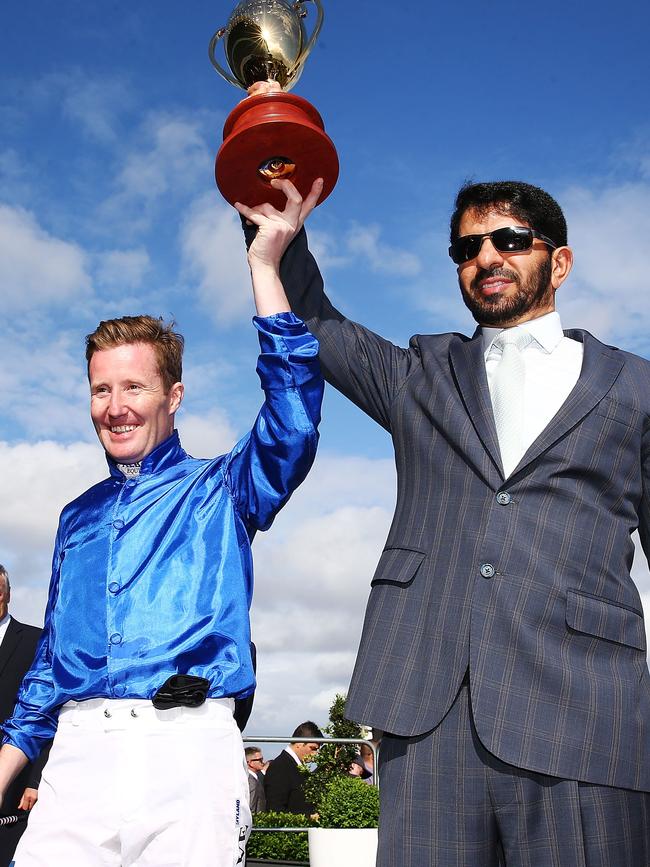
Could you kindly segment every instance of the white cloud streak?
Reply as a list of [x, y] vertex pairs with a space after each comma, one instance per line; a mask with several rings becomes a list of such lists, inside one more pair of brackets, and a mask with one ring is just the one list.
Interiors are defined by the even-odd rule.
[[194, 284], [199, 302], [216, 324], [222, 325], [249, 318], [253, 312], [250, 277], [247, 265], [241, 226], [239, 217], [233, 209], [221, 203], [215, 193], [210, 193], [201, 197], [194, 202], [183, 224], [181, 231], [181, 244], [184, 274]]
[[23, 209], [0, 203], [0, 283], [3, 288], [3, 302], [5, 310], [23, 310], [44, 306], [66, 306], [79, 297], [90, 295], [91, 285], [86, 254], [79, 245], [55, 237], [41, 227], [33, 214]]

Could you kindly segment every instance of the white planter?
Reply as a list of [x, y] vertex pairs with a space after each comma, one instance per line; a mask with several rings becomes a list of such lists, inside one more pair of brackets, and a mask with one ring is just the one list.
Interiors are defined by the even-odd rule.
[[310, 867], [375, 867], [377, 850], [378, 833], [376, 828], [364, 829], [335, 829], [309, 828], [308, 833]]

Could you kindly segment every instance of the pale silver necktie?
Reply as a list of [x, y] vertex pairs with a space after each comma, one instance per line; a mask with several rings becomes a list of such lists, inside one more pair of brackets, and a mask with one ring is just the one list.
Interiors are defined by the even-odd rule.
[[493, 372], [491, 395], [494, 415], [505, 478], [510, 475], [519, 462], [525, 451], [523, 436], [524, 424], [523, 412], [524, 401], [525, 368], [522, 352], [532, 339], [531, 335], [523, 330], [513, 329], [505, 329], [492, 344], [495, 351], [501, 350], [501, 357]]

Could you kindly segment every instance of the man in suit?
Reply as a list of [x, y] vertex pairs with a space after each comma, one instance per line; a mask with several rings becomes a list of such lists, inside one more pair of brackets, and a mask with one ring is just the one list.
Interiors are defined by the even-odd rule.
[[[347, 715], [388, 732], [382, 741], [379, 867], [492, 867], [497, 864], [566, 867], [639, 867], [650, 864], [650, 684], [641, 598], [629, 574], [634, 552], [632, 533], [637, 527], [646, 556], [650, 554], [650, 362], [606, 345], [583, 330], [562, 331], [554, 296], [569, 274], [573, 259], [562, 209], [546, 192], [523, 182], [472, 184], [460, 189], [451, 223], [451, 251], [463, 299], [480, 326], [471, 338], [458, 333], [413, 336], [408, 348], [399, 348], [338, 312], [324, 293], [322, 279], [301, 232], [283, 257], [282, 278], [292, 305], [319, 340], [325, 378], [392, 434], [398, 478], [397, 509], [372, 582], [362, 637], [348, 698]], [[308, 213], [321, 191], [317, 181], [303, 205]], [[252, 225], [261, 219], [257, 210], [239, 209]]]
[[319, 743], [310, 742], [308, 738], [322, 738], [323, 734], [314, 722], [306, 721], [296, 728], [292, 737], [304, 737], [306, 742], [295, 742], [285, 748], [270, 764], [265, 776], [264, 786], [268, 811], [299, 813], [309, 816], [314, 812], [314, 805], [307, 801], [304, 792], [305, 771], [304, 764], [319, 751]]
[[266, 799], [264, 791], [263, 778], [263, 770], [265, 766], [265, 762], [261, 751], [258, 747], [250, 746], [245, 748], [245, 755], [248, 771], [249, 795], [249, 803], [252, 815], [266, 810]]
[[[41, 630], [33, 626], [23, 624], [11, 617], [8, 612], [11, 591], [8, 571], [0, 564], [0, 724], [11, 715], [20, 683], [32, 662]], [[37, 800], [42, 767], [48, 757], [46, 749], [36, 761], [26, 767], [10, 786], [2, 803], [2, 813], [15, 814], [17, 810], [30, 810]], [[0, 829], [0, 867], [6, 867], [10, 863], [18, 841], [25, 827], [23, 822]]]

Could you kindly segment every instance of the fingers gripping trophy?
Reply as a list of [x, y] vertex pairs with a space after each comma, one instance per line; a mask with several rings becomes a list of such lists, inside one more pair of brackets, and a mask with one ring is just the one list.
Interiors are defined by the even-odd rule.
[[[254, 94], [241, 101], [227, 118], [223, 132], [223, 141], [216, 158], [215, 175], [218, 188], [228, 203], [242, 202], [253, 207], [267, 201], [281, 210], [286, 202], [285, 194], [270, 184], [273, 179], [290, 179], [304, 199], [316, 178], [324, 178], [319, 204], [330, 194], [338, 179], [339, 165], [335, 147], [325, 131], [321, 116], [311, 103], [301, 97], [287, 93], [299, 79], [306, 59], [315, 44], [323, 22], [323, 10], [320, 0], [245, 0], [234, 9], [226, 26], [216, 31], [209, 44], [209, 57], [216, 71], [230, 83]], [[314, 4], [318, 17], [309, 38], [304, 25], [308, 1]], [[221, 41], [230, 73], [217, 60], [216, 51]], [[271, 82], [270, 86], [255, 94], [256, 82]]]

